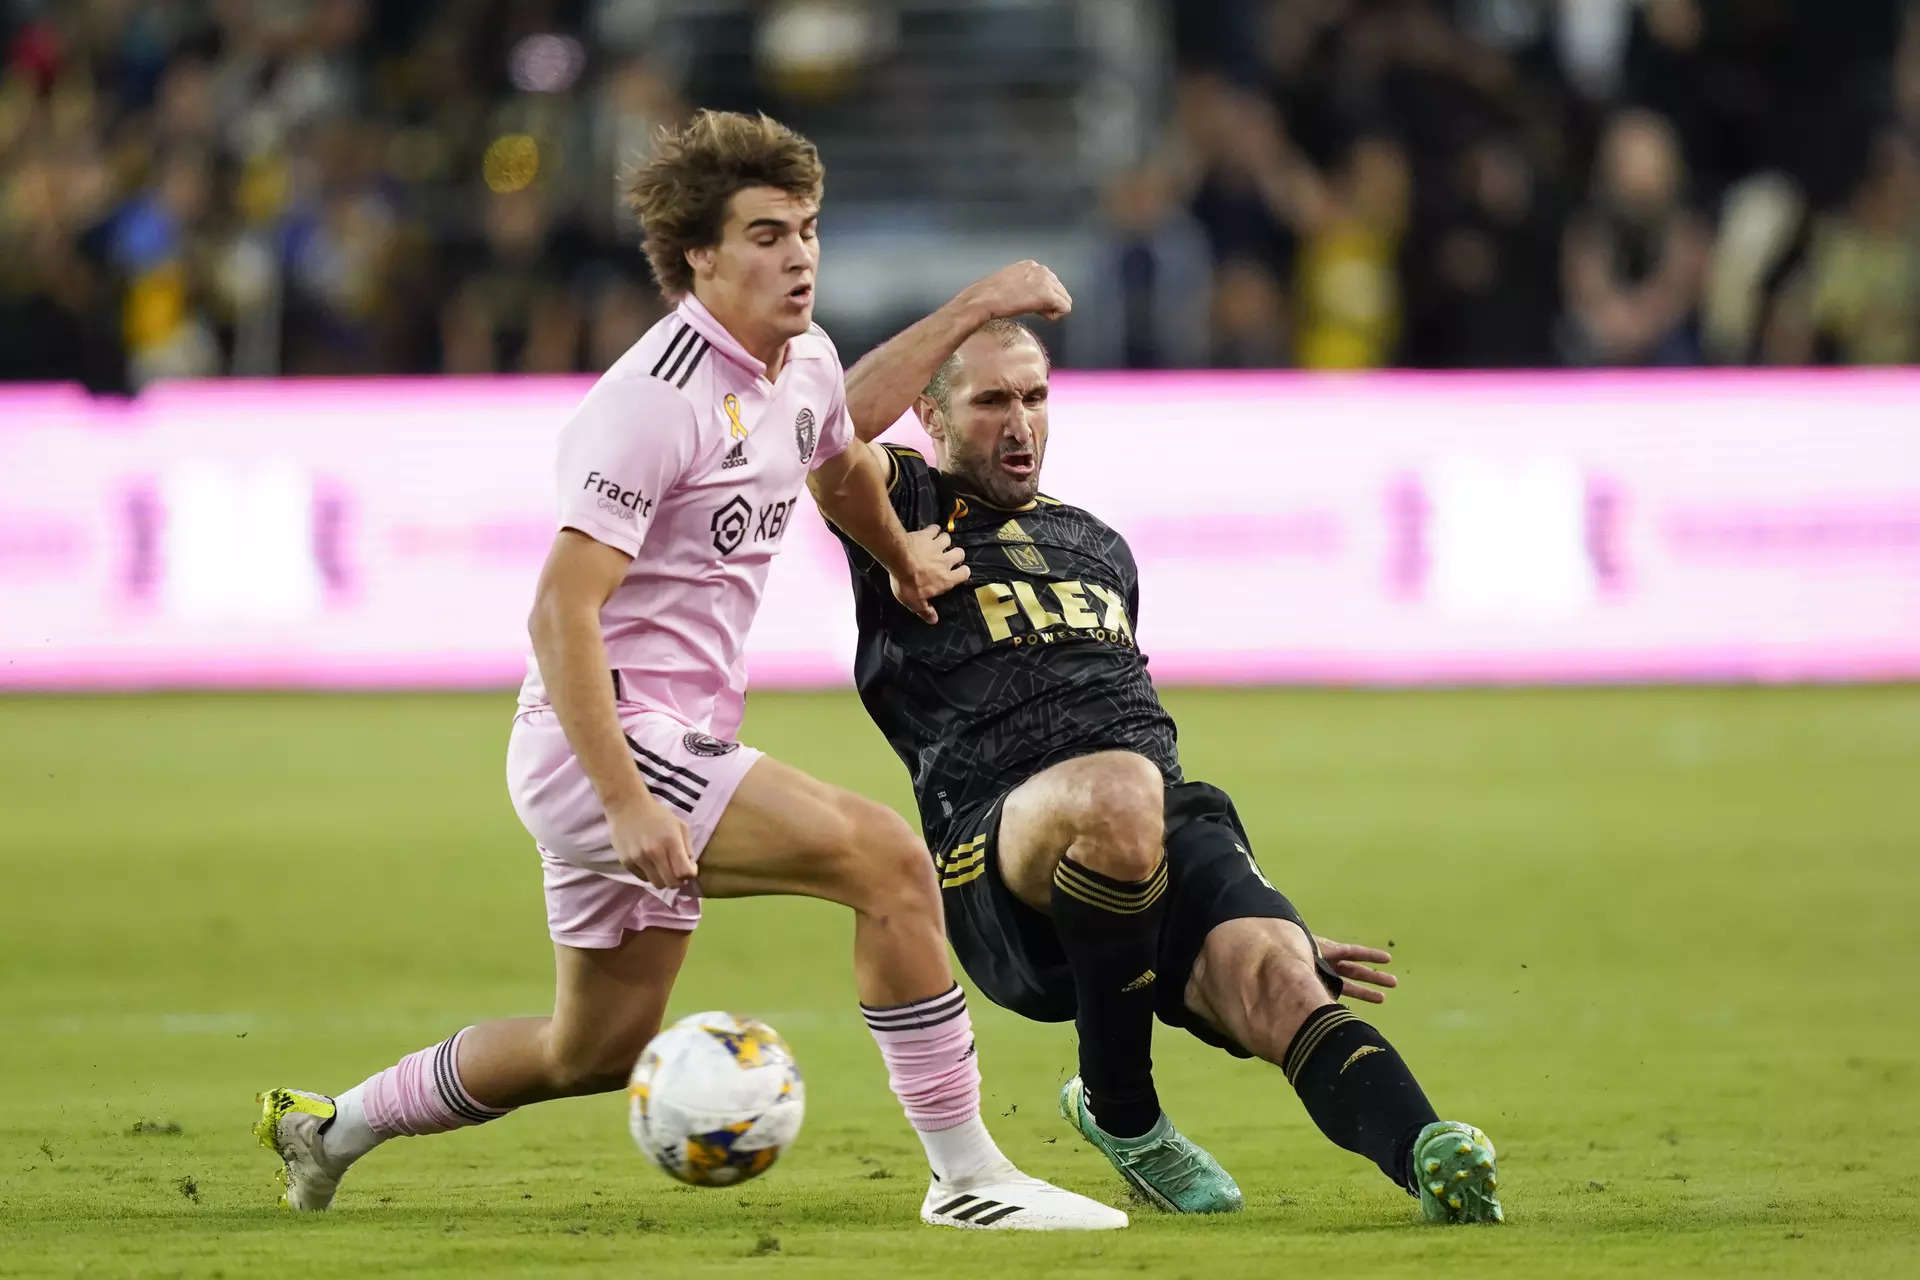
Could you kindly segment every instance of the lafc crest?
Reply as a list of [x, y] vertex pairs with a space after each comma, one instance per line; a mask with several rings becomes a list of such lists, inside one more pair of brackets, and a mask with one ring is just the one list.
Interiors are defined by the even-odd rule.
[[1025, 573], [1042, 574], [1049, 572], [1049, 565], [1029, 534], [1022, 528], [1017, 520], [1009, 519], [996, 532], [1011, 565]]

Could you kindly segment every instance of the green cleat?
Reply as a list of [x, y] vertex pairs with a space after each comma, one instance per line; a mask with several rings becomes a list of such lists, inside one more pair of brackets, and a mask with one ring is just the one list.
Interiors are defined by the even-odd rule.
[[1151, 1203], [1167, 1212], [1192, 1214], [1239, 1212], [1243, 1206], [1242, 1193], [1230, 1175], [1203, 1149], [1177, 1132], [1164, 1112], [1149, 1133], [1130, 1139], [1115, 1138], [1100, 1129], [1087, 1105], [1085, 1088], [1077, 1075], [1061, 1087], [1060, 1112], [1082, 1137], [1105, 1155], [1127, 1183]]
[[1430, 1222], [1504, 1222], [1503, 1210], [1496, 1196], [1497, 1182], [1494, 1145], [1482, 1131], [1464, 1123], [1437, 1121], [1422, 1128], [1413, 1148], [1413, 1170], [1423, 1213]]

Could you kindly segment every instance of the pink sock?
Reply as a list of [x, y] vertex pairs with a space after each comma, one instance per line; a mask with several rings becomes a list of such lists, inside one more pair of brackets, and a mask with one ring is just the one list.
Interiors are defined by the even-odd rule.
[[861, 1007], [888, 1069], [891, 1086], [923, 1144], [935, 1177], [942, 1180], [965, 1179], [981, 1173], [1010, 1167], [979, 1119], [981, 1080], [964, 993], [957, 985], [941, 995], [908, 1004], [881, 1008]]
[[476, 1101], [462, 1084], [457, 1066], [459, 1041], [466, 1033], [465, 1028], [446, 1041], [411, 1054], [367, 1080], [359, 1089], [368, 1125], [379, 1138], [426, 1135], [484, 1123], [507, 1114], [508, 1109], [488, 1107]]
[[964, 993], [957, 984], [941, 995], [909, 1004], [879, 1008], [862, 1005], [862, 1011], [888, 1068], [891, 1086], [915, 1129], [925, 1131], [947, 1130], [979, 1114], [980, 1078], [970, 1023]]

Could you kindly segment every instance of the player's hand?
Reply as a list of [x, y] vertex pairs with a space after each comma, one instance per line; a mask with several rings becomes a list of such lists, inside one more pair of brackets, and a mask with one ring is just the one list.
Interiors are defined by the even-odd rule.
[[1390, 963], [1391, 953], [1381, 949], [1340, 942], [1316, 936], [1315, 940], [1322, 956], [1343, 979], [1342, 996], [1376, 1004], [1385, 1003], [1385, 992], [1374, 988], [1393, 989], [1399, 980], [1395, 975], [1370, 966]]
[[643, 795], [632, 803], [608, 808], [608, 816], [613, 847], [622, 864], [643, 882], [661, 889], [681, 889], [697, 875], [697, 866], [692, 855], [685, 824], [662, 804]]
[[907, 558], [900, 572], [889, 574], [892, 589], [897, 601], [929, 624], [936, 624], [939, 616], [930, 601], [955, 588], [970, 577], [970, 570], [963, 562], [965, 553], [951, 543], [951, 538], [938, 524], [907, 533]]
[[976, 282], [968, 290], [991, 318], [1009, 318], [1036, 313], [1048, 320], [1058, 320], [1072, 310], [1072, 298], [1052, 271], [1041, 263], [1030, 259], [1011, 264]]

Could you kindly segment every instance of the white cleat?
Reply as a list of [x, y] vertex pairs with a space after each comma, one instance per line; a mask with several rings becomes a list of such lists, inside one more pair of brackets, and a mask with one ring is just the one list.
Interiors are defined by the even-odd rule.
[[253, 1131], [263, 1145], [277, 1154], [283, 1162], [282, 1180], [286, 1188], [280, 1202], [297, 1211], [320, 1211], [329, 1208], [348, 1165], [325, 1159], [320, 1133], [336, 1114], [332, 1098], [299, 1090], [276, 1088], [258, 1096], [263, 1112]]
[[963, 1182], [934, 1180], [920, 1210], [925, 1224], [966, 1229], [1044, 1231], [1124, 1229], [1130, 1223], [1127, 1215], [1120, 1210], [1023, 1174], [1009, 1165]]

